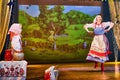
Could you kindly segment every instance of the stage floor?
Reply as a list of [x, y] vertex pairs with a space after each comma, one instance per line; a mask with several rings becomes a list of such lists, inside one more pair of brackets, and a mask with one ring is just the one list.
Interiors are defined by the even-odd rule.
[[103, 72], [102, 73], [100, 69], [100, 65], [99, 63], [99, 67], [95, 69], [94, 67], [94, 63], [76, 63], [60, 64], [44, 64], [28, 65], [27, 72], [27, 80], [44, 80], [44, 73], [45, 69], [46, 69], [53, 65], [56, 66], [56, 69], [59, 70], [59, 80], [120, 80], [120, 73], [119, 75], [120, 69], [120, 64], [118, 61], [117, 63], [113, 62], [107, 62], [103, 65], [105, 65], [105, 71]]

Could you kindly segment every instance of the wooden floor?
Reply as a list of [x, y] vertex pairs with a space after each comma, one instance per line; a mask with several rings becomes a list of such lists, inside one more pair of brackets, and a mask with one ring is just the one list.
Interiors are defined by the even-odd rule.
[[[56, 69], [59, 70], [60, 74], [59, 72], [59, 80], [119, 80], [120, 78], [120, 73], [119, 75], [120, 68], [120, 64], [118, 63], [119, 64], [115, 64], [115, 62], [113, 63], [105, 63], [105, 71], [103, 72], [101, 72], [100, 67], [99, 67], [95, 69], [93, 66], [95, 65], [92, 63], [79, 63], [63, 64], [46, 64], [32, 65], [28, 65], [27, 76], [27, 80], [44, 80], [44, 73], [45, 69], [46, 69], [53, 65], [56, 66]], [[98, 65], [100, 66], [100, 64]]]
[[99, 67], [95, 69], [94, 67], [94, 63], [77, 63], [61, 64], [42, 64], [28, 65], [27, 68], [27, 77], [24, 77], [20, 79], [19, 77], [19, 79], [17, 78], [15, 79], [15, 76], [14, 78], [10, 77], [12, 78], [7, 77], [3, 77], [1, 78], [0, 76], [0, 80], [39, 80], [44, 80], [44, 71], [48, 68], [53, 65], [56, 66], [56, 69], [59, 70], [59, 75], [58, 80], [120, 80], [120, 63], [110, 62], [108, 62], [104, 64], [105, 66], [105, 71], [103, 72], [102, 73], [100, 69], [100, 65], [99, 63]]

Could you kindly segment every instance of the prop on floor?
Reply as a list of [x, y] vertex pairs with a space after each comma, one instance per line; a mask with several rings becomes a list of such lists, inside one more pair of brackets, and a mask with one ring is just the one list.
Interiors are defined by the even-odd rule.
[[55, 66], [53, 66], [49, 67], [49, 68], [45, 70], [44, 79], [45, 80], [58, 80], [59, 71], [57, 70], [55, 70]]

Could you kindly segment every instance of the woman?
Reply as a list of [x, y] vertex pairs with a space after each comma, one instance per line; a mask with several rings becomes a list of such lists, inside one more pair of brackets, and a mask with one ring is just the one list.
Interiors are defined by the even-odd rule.
[[104, 63], [103, 65], [104, 62], [109, 60], [108, 57], [109, 52], [110, 54], [109, 48], [109, 44], [107, 39], [105, 35], [103, 34], [109, 31], [113, 26], [114, 24], [111, 22], [102, 22], [102, 17], [99, 15], [97, 15], [93, 21], [93, 23], [89, 24], [87, 24], [84, 26], [85, 30], [89, 33], [93, 33], [93, 31], [89, 31], [88, 27], [89, 28], [93, 28], [94, 29], [94, 33], [95, 35], [92, 42], [90, 49], [90, 50], [86, 59], [86, 60], [90, 61], [94, 61], [95, 63], [95, 69], [97, 67], [97, 63], [100, 62], [101, 64], [101, 71], [104, 71]]

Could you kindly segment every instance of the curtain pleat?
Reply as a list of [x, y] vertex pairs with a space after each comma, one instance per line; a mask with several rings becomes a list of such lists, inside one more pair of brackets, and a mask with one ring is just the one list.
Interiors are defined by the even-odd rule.
[[0, 55], [4, 46], [7, 34], [8, 30], [9, 22], [10, 22], [11, 10], [7, 4], [10, 0], [0, 0]]
[[[119, 14], [120, 14], [120, 1], [119, 0], [116, 0], [114, 1], [114, 0], [109, 0], [108, 2], [109, 2], [109, 7], [110, 7], [110, 14], [111, 14], [111, 19], [113, 22], [117, 20], [120, 20], [120, 15]], [[116, 42], [117, 43], [118, 47], [120, 49], [120, 37], [119, 36], [120, 35], [120, 24], [115, 24], [115, 26], [113, 27], [113, 31], [115, 36]], [[119, 15], [119, 16], [118, 15]], [[117, 17], [117, 18], [116, 18]]]

